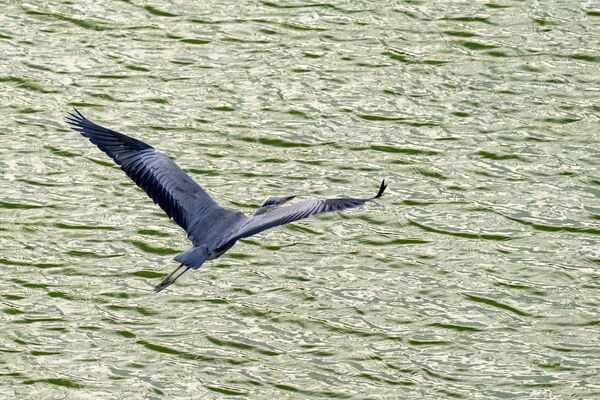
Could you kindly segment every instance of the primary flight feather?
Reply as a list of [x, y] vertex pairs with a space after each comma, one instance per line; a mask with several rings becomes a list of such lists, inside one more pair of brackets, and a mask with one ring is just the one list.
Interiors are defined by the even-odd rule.
[[66, 117], [67, 123], [76, 131], [88, 139], [116, 162], [127, 175], [141, 188], [180, 226], [184, 229], [192, 243], [192, 247], [174, 257], [180, 264], [173, 272], [166, 276], [160, 284], [155, 287], [156, 292], [163, 290], [174, 282], [189, 269], [198, 269], [205, 261], [216, 258], [231, 248], [237, 240], [254, 235], [267, 229], [292, 222], [325, 212], [339, 211], [360, 206], [368, 201], [381, 197], [387, 187], [383, 180], [377, 193], [374, 197], [363, 199], [349, 198], [305, 200], [295, 204], [283, 207], [278, 207], [296, 196], [268, 198], [252, 217], [247, 217], [241, 212], [221, 207], [188, 175], [167, 156], [150, 145], [128, 136], [101, 126], [87, 119], [76, 109]]

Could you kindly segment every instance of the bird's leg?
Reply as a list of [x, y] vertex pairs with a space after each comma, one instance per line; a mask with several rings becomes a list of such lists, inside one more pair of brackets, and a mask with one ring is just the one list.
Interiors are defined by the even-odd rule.
[[174, 270], [168, 275], [164, 278], [164, 280], [168, 280], [180, 269], [184, 266], [183, 263], [181, 264]]
[[187, 271], [191, 268], [189, 267], [185, 267], [182, 272], [177, 275], [173, 278], [174, 275], [183, 267], [184, 267], [184, 264], [180, 264], [180, 266], [175, 269], [175, 270], [165, 277], [161, 283], [154, 288], [154, 292], [159, 292], [169, 286], [173, 283]]

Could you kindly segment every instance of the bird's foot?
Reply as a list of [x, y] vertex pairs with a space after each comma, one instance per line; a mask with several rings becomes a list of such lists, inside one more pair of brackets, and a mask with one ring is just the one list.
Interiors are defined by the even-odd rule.
[[[186, 266], [182, 264], [171, 273], [165, 277], [161, 283], [156, 286], [155, 285], [154, 292], [156, 293], [161, 291], [169, 286], [173, 283], [186, 272], [191, 268]], [[179, 274], [175, 275], [182, 267], [185, 267]]]
[[171, 276], [167, 276], [162, 282], [154, 287], [154, 292], [157, 293], [161, 291], [170, 285], [175, 281], [171, 279]]

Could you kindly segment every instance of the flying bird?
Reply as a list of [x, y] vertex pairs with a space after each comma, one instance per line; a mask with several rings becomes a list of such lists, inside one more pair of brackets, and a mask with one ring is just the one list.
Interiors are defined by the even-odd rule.
[[314, 215], [357, 207], [371, 200], [381, 197], [387, 187], [384, 180], [375, 196], [370, 198], [344, 198], [307, 200], [283, 207], [279, 207], [296, 196], [268, 197], [252, 217], [247, 217], [242, 212], [222, 207], [201, 187], [166, 155], [155, 148], [139, 140], [101, 126], [87, 119], [76, 108], [66, 118], [66, 122], [76, 131], [88, 139], [117, 163], [126, 174], [185, 231], [193, 246], [180, 253], [174, 259], [181, 265], [168, 275], [154, 288], [154, 292], [159, 292], [172, 284], [187, 271], [198, 269], [205, 261], [215, 259], [227, 251], [239, 240], [259, 233], [270, 228], [300, 220]]

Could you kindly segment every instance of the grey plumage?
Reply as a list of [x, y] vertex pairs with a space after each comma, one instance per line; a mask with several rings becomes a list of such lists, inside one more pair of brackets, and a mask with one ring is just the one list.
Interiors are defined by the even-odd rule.
[[[383, 180], [376, 196], [364, 199], [350, 198], [305, 200], [285, 207], [278, 207], [296, 196], [288, 196], [268, 198], [252, 217], [248, 218], [243, 213], [219, 206], [192, 178], [183, 171], [167, 156], [153, 147], [138, 140], [96, 124], [84, 117], [78, 110], [68, 114], [66, 121], [74, 130], [86, 137], [101, 150], [114, 160], [129, 177], [141, 188], [179, 225], [185, 230], [193, 246], [174, 257], [181, 265], [156, 286], [155, 291], [160, 291], [171, 284], [189, 269], [197, 269], [206, 261], [220, 256], [234, 245], [237, 240], [254, 235], [270, 228], [292, 222], [325, 212], [338, 211], [359, 206], [368, 201], [381, 197], [387, 186]], [[182, 272], [175, 274], [183, 268]]]

